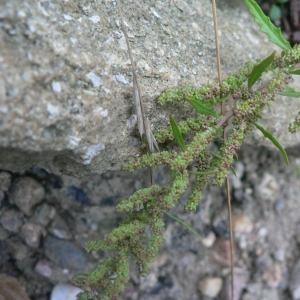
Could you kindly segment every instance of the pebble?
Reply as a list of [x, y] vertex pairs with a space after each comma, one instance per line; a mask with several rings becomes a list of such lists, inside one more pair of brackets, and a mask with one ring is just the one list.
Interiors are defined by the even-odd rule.
[[87, 258], [86, 253], [77, 247], [74, 242], [63, 240], [58, 239], [51, 236], [47, 236], [44, 241], [44, 247], [46, 256], [52, 261], [58, 265], [62, 268], [77, 271], [84, 271], [86, 267], [87, 263]]
[[40, 259], [35, 266], [34, 269], [35, 272], [45, 277], [50, 278], [52, 274], [52, 269], [51, 264], [48, 260], [42, 259]]
[[234, 298], [232, 299], [231, 294], [231, 275], [230, 273], [226, 276], [225, 283], [223, 286], [222, 293], [221, 292], [222, 297], [221, 298], [222, 300], [239, 300], [247, 282], [249, 278], [249, 273], [243, 269], [235, 268], [234, 271]]
[[4, 201], [5, 195], [4, 191], [0, 190], [0, 206], [1, 206], [3, 199]]
[[16, 278], [9, 276], [6, 274], [2, 273], [1, 275], [0, 273], [0, 299], [3, 300], [30, 300], [26, 293], [24, 289], [21, 285]]
[[6, 240], [9, 236], [9, 234], [7, 230], [5, 230], [0, 224], [0, 241], [2, 241]]
[[223, 282], [221, 278], [217, 277], [206, 277], [199, 282], [199, 289], [203, 295], [208, 296], [206, 297], [214, 298], [218, 295], [221, 290]]
[[21, 234], [27, 245], [34, 248], [38, 248], [39, 247], [43, 229], [41, 225], [30, 222], [28, 222], [23, 225], [21, 230]]
[[49, 205], [44, 203], [44, 204], [39, 205], [35, 210], [33, 218], [34, 221], [42, 225], [43, 226], [47, 226], [54, 217], [56, 213], [56, 212], [55, 208]]
[[58, 215], [56, 215], [52, 222], [50, 227], [49, 230], [53, 235], [61, 239], [70, 239], [72, 238], [72, 234], [67, 224], [64, 220], [63, 218]]
[[128, 287], [125, 288], [124, 292], [122, 292], [122, 299], [138, 300], [138, 298], [139, 294], [137, 290], [133, 288], [128, 286]]
[[247, 293], [246, 293], [242, 296], [241, 300], [279, 300], [278, 290], [276, 289], [265, 288], [263, 284], [261, 283], [254, 283], [250, 284], [247, 284]]
[[57, 284], [53, 289], [51, 293], [50, 300], [76, 300], [77, 298], [76, 296], [81, 292], [83, 292], [83, 290], [75, 286], [67, 284]]
[[231, 265], [230, 243], [230, 240], [228, 239], [221, 238], [217, 238], [215, 243], [214, 244], [210, 253], [211, 260], [216, 264], [220, 266], [221, 267], [230, 267]]
[[279, 188], [279, 184], [274, 176], [268, 173], [265, 173], [260, 183], [257, 187], [257, 189], [256, 191], [258, 196], [263, 200], [270, 200], [274, 201], [276, 200], [275, 196], [277, 193], [280, 187]]
[[153, 272], [149, 272], [145, 277], [141, 278], [140, 289], [142, 291], [146, 292], [150, 292], [157, 288], [159, 285], [158, 279], [155, 273]]
[[15, 209], [9, 209], [2, 214], [1, 219], [2, 226], [9, 231], [17, 233], [19, 230], [23, 223], [23, 213]]
[[291, 299], [295, 300], [299, 300], [300, 298], [300, 260], [298, 260], [298, 261], [295, 265], [291, 273], [292, 273], [289, 284], [289, 289], [291, 294], [293, 298]]
[[207, 236], [202, 239], [202, 244], [207, 248], [208, 248], [212, 247], [216, 239], [216, 234], [215, 236], [214, 231], [213, 233], [212, 231], [208, 233]]
[[263, 279], [266, 283], [268, 287], [273, 288], [277, 288], [281, 282], [282, 280], [282, 270], [280, 265], [275, 263], [263, 274]]
[[28, 257], [29, 252], [27, 247], [23, 244], [21, 239], [18, 237], [11, 237], [11, 238], [6, 241], [6, 242], [10, 248], [10, 253], [13, 258], [19, 261], [21, 261]]
[[2, 192], [6, 192], [10, 189], [12, 181], [12, 177], [10, 173], [3, 171], [1, 172], [0, 173], [0, 190], [4, 191]]
[[45, 190], [43, 186], [38, 182], [34, 179], [30, 177], [20, 177], [14, 181], [12, 188], [11, 195], [10, 199], [12, 203], [16, 204], [26, 215], [30, 216], [32, 212], [34, 206], [42, 201], [45, 195]]
[[253, 229], [253, 224], [249, 218], [247, 216], [243, 215], [237, 215], [233, 217], [233, 224], [234, 232], [237, 233], [250, 233]]

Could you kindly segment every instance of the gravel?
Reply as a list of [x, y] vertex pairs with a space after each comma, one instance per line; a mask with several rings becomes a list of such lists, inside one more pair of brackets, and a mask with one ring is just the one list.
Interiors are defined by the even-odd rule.
[[[116, 212], [114, 207], [124, 198], [130, 195], [139, 187], [147, 185], [147, 172], [143, 170], [137, 173], [113, 172], [79, 179], [68, 176], [58, 176], [48, 173], [41, 169], [35, 168], [22, 174], [0, 171], [0, 179], [8, 178], [7, 184], [1, 185], [4, 198], [1, 203], [0, 218], [0, 247], [1, 251], [0, 266], [1, 272], [14, 277], [25, 289], [31, 300], [59, 300], [58, 291], [67, 294], [74, 298], [68, 288], [78, 291], [72, 283], [72, 276], [77, 273], [90, 271], [98, 261], [103, 259], [109, 254], [104, 252], [87, 253], [84, 247], [87, 240], [101, 238], [121, 221], [126, 215]], [[300, 299], [299, 236], [300, 219], [298, 214], [300, 203], [300, 160], [291, 156], [291, 166], [286, 168], [280, 155], [262, 148], [253, 149], [248, 147], [239, 152], [239, 162], [235, 165], [239, 181], [232, 190], [233, 200], [232, 206], [234, 225], [235, 253], [235, 300], [273, 300]], [[130, 273], [130, 283], [123, 294], [123, 298], [129, 300], [196, 299], [207, 300], [211, 299], [230, 300], [230, 246], [228, 236], [227, 208], [223, 188], [210, 187], [204, 191], [205, 196], [195, 214], [186, 215], [182, 208], [184, 197], [171, 212], [191, 226], [202, 236], [203, 242], [195, 237], [184, 227], [170, 218], [166, 218], [165, 242], [157, 258], [151, 265], [149, 274], [143, 279], [139, 276], [133, 263]], [[164, 169], [160, 169], [155, 177], [165, 185]], [[234, 198], [237, 189], [240, 193], [240, 198]]]

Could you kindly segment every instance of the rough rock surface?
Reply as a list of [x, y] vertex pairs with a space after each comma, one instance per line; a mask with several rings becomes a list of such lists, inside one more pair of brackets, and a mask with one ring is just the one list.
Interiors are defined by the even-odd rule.
[[[13, 0], [0, 2], [1, 67], [0, 72], [0, 167], [7, 170], [20, 171], [35, 165], [52, 172], [80, 176], [119, 169], [126, 158], [140, 153], [140, 141], [134, 127], [135, 114], [132, 97], [132, 74], [124, 37], [119, 27], [120, 21], [114, 1], [29, 1]], [[209, 1], [122, 1], [132, 48], [142, 88], [147, 114], [155, 130], [167, 123], [169, 112], [156, 107], [156, 99], [163, 90], [176, 86], [197, 85], [216, 79], [216, 63], [211, 5]], [[237, 70], [247, 60], [265, 56], [274, 48], [262, 34], [258, 33], [257, 27], [241, 1], [232, 0], [219, 3], [218, 15], [220, 27], [222, 64], [224, 75]], [[175, 112], [171, 112], [183, 115], [188, 112]]]

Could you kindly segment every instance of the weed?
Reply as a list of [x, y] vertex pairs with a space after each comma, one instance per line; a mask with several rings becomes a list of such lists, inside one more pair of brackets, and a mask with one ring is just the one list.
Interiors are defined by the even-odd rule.
[[[269, 18], [264, 15], [254, 0], [244, 0], [255, 20], [260, 25], [260, 30], [268, 35], [270, 41], [282, 48], [283, 52], [277, 57], [275, 51], [268, 57], [257, 64], [248, 62], [237, 72], [218, 83], [205, 85], [201, 87], [190, 87], [166, 91], [159, 97], [158, 102], [161, 106], [186, 101], [199, 113], [197, 117], [178, 122], [170, 115], [170, 126], [155, 133], [157, 143], [177, 143], [172, 150], [148, 153], [138, 158], [133, 158], [126, 164], [125, 169], [132, 171], [142, 168], [155, 168], [160, 165], [167, 165], [172, 173], [172, 182], [167, 186], [161, 186], [154, 184], [147, 188], [140, 189], [129, 198], [124, 200], [117, 206], [117, 210], [128, 212], [128, 217], [116, 228], [109, 233], [101, 240], [87, 242], [86, 246], [89, 251], [113, 251], [114, 255], [97, 264], [96, 268], [90, 274], [78, 274], [75, 278], [75, 282], [86, 290], [77, 297], [81, 300], [88, 299], [117, 299], [119, 294], [125, 287], [129, 279], [129, 257], [133, 258], [136, 262], [141, 276], [145, 276], [149, 269], [149, 265], [155, 258], [163, 242], [164, 224], [164, 214], [173, 207], [190, 184], [190, 173], [187, 168], [196, 161], [195, 181], [190, 195], [184, 206], [187, 213], [195, 212], [202, 197], [202, 191], [209, 182], [218, 186], [222, 185], [231, 169], [234, 157], [246, 138], [255, 126], [279, 149], [288, 164], [288, 159], [285, 151], [278, 141], [265, 129], [256, 123], [261, 117], [263, 108], [274, 100], [277, 94], [299, 96], [296, 91], [288, 87], [292, 74], [299, 74], [300, 70], [296, 67], [300, 60], [300, 46], [296, 45], [292, 48], [288, 42], [282, 37], [280, 30], [272, 25]], [[220, 113], [218, 105], [230, 97], [234, 98], [234, 106], [225, 114]], [[272, 73], [273, 77], [258, 88], [254, 88], [254, 84], [267, 72]], [[295, 132], [300, 129], [299, 114], [290, 126], [290, 132]], [[232, 128], [225, 139], [221, 134], [229, 119], [232, 121]], [[210, 152], [210, 145], [217, 140], [223, 142], [216, 153]], [[138, 80], [134, 75], [134, 81]]]

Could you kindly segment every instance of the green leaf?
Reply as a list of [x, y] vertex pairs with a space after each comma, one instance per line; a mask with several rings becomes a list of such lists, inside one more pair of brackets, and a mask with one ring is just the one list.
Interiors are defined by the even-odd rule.
[[257, 65], [254, 66], [251, 72], [248, 76], [248, 88], [251, 88], [253, 85], [259, 78], [262, 74], [270, 65], [273, 61], [275, 57], [276, 53], [276, 51], [275, 50], [272, 54], [262, 61]]
[[214, 170], [210, 171], [204, 171], [200, 172], [190, 171], [189, 173], [197, 175], [210, 175], [218, 173], [218, 171], [212, 171]]
[[264, 136], [270, 140], [279, 150], [282, 154], [285, 160], [287, 165], [289, 165], [289, 160], [285, 150], [284, 149], [274, 136], [264, 128], [255, 122], [251, 120], [251, 123], [258, 129], [262, 132]]
[[204, 104], [198, 100], [194, 99], [195, 98], [191, 98], [186, 100], [194, 107], [196, 111], [205, 115], [214, 115], [216, 114], [214, 110], [209, 106]]
[[296, 69], [296, 71], [293, 67], [292, 70], [290, 67], [289, 72], [289, 74], [298, 75], [300, 75], [300, 69]]
[[294, 89], [288, 86], [286, 86], [284, 90], [285, 91], [280, 92], [279, 95], [291, 97], [298, 98], [300, 97], [300, 92], [295, 91]]
[[233, 166], [230, 167], [232, 171], [236, 178], [237, 178], [237, 175], [235, 170]]
[[277, 45], [284, 50], [288, 50], [287, 51], [292, 49], [290, 44], [283, 36], [280, 29], [274, 26], [269, 17], [265, 16], [260, 7], [256, 2], [255, 0], [244, 0], [244, 1], [253, 17], [255, 21], [260, 27], [260, 31], [266, 34], [271, 42]]
[[269, 15], [271, 19], [271, 20], [275, 21], [279, 19], [280, 19], [281, 15], [281, 10], [278, 5], [274, 4], [271, 7], [270, 12], [269, 10]]
[[166, 211], [162, 210], [163, 214], [164, 213], [172, 219], [178, 222], [191, 232], [193, 234], [197, 237], [201, 239], [202, 239], [200, 235], [192, 228], [186, 223], [178, 218], [172, 215]]
[[173, 135], [177, 143], [183, 150], [185, 149], [185, 145], [180, 128], [179, 127], [176, 122], [172, 116], [171, 114], [169, 118], [170, 120], [171, 127], [172, 129]]

